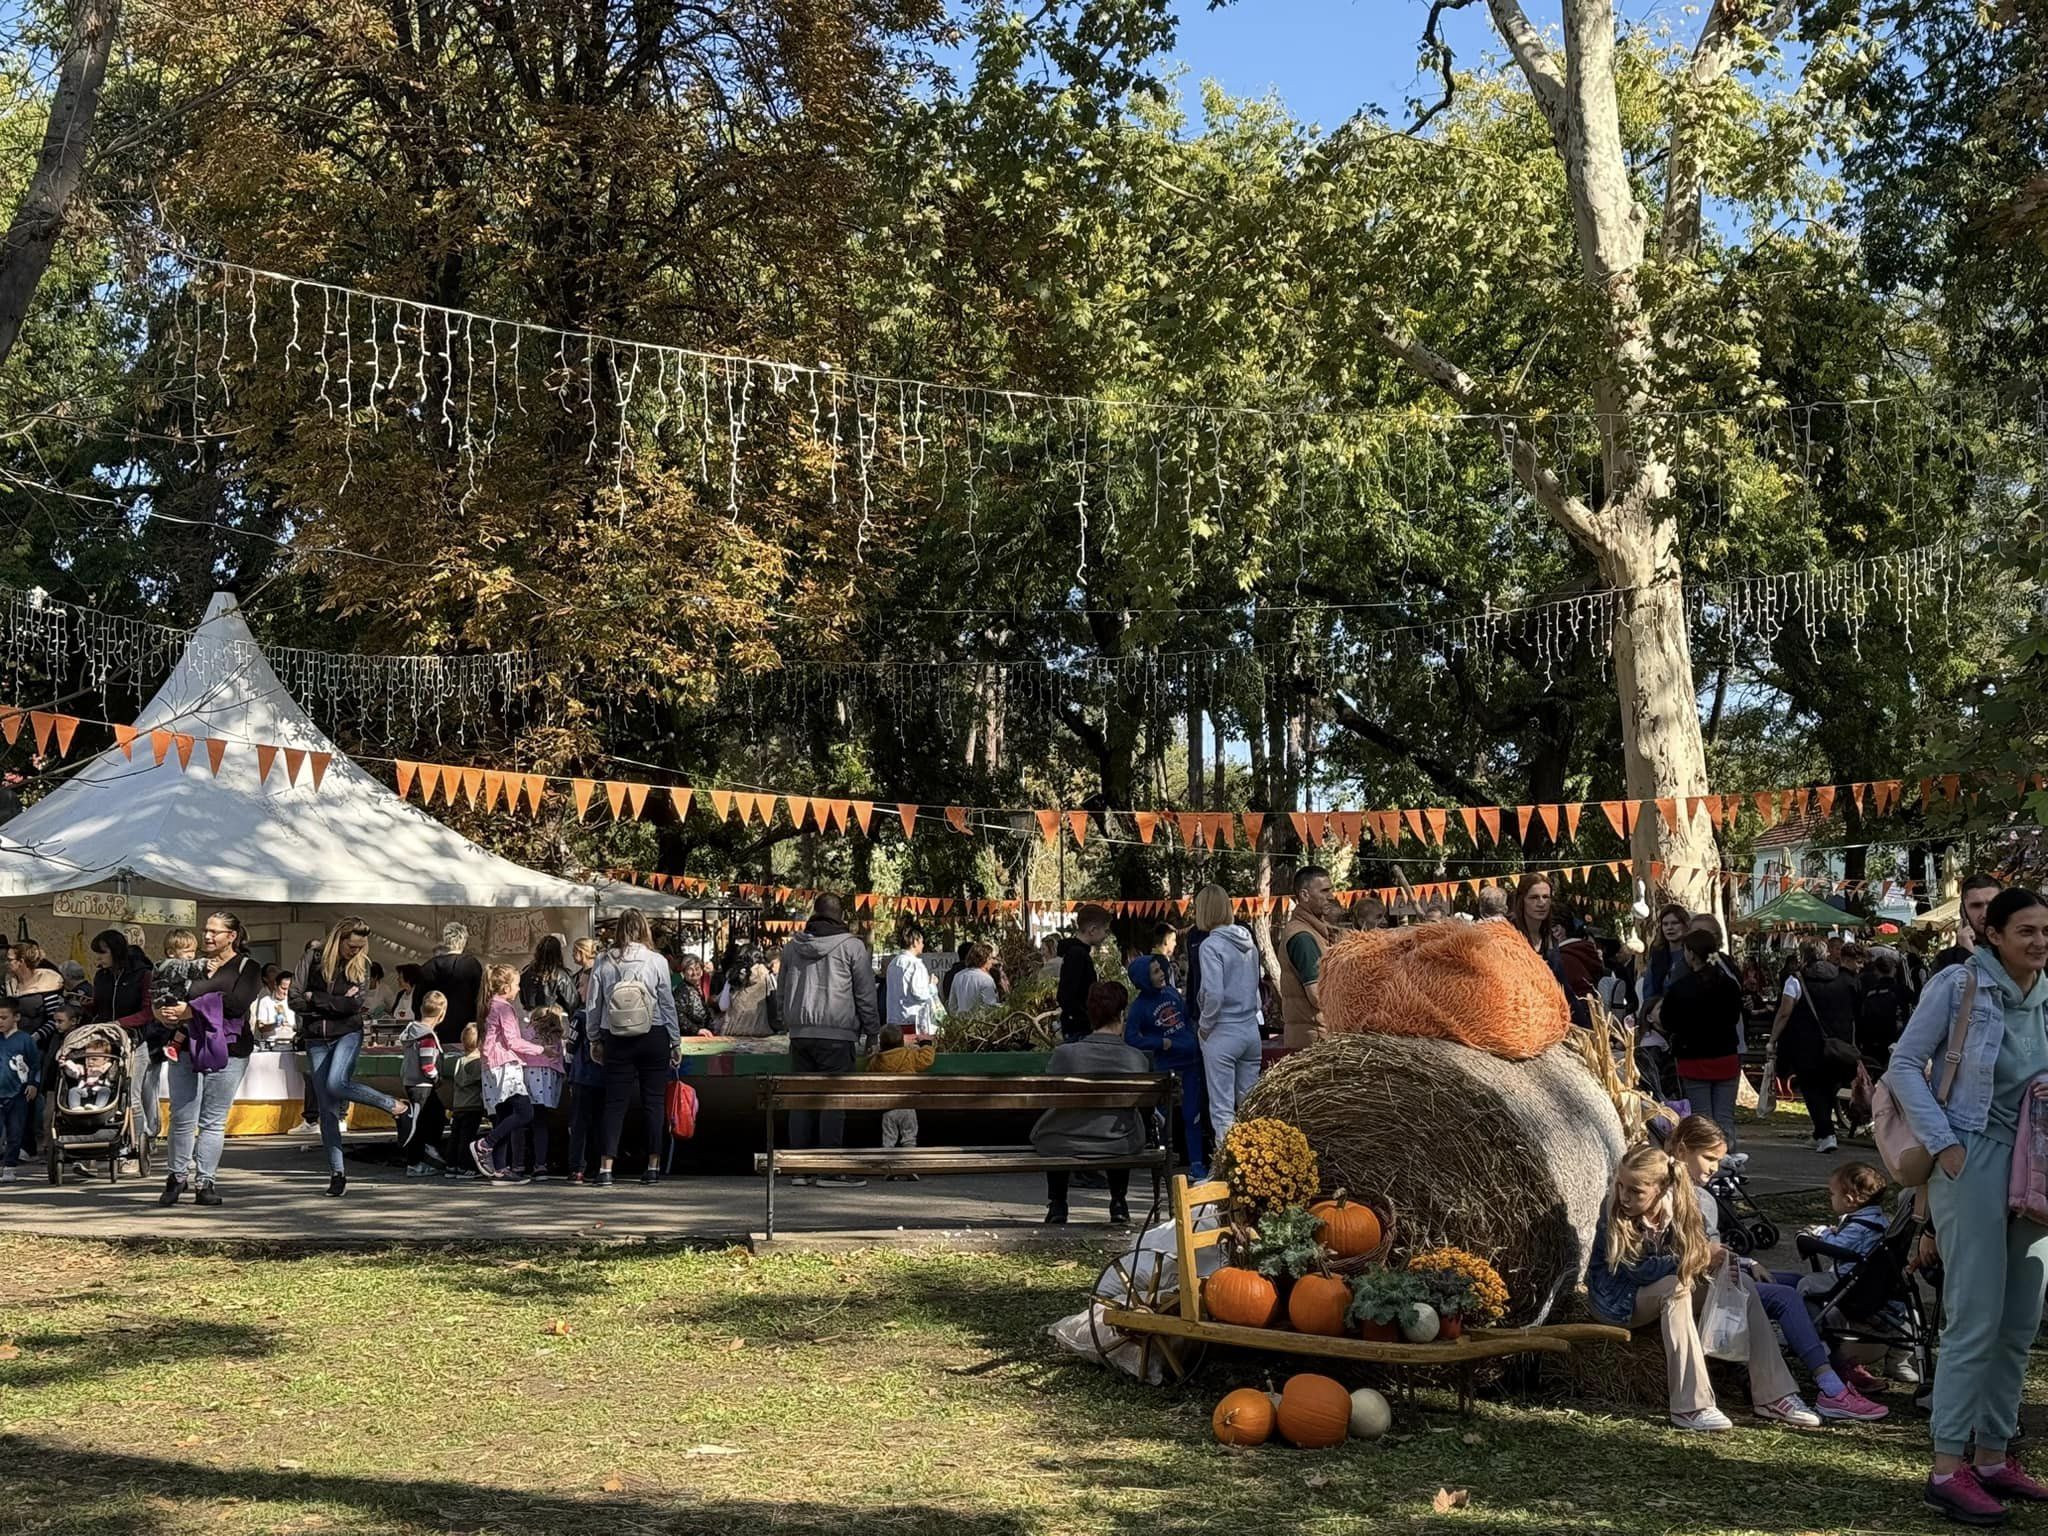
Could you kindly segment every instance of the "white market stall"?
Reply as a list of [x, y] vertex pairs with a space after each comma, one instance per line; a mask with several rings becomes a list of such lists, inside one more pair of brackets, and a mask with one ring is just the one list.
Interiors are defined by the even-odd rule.
[[[461, 921], [470, 929], [470, 952], [488, 959], [524, 959], [542, 933], [590, 933], [599, 892], [593, 887], [528, 869], [492, 854], [399, 797], [339, 752], [279, 683], [229, 594], [217, 594], [168, 679], [136, 718], [137, 738], [128, 749], [109, 747], [0, 830], [0, 921], [38, 940], [54, 960], [76, 959], [90, 971], [90, 937], [108, 926], [140, 925], [153, 958], [171, 926], [195, 928], [205, 910], [228, 909], [244, 921], [255, 957], [290, 965], [341, 916], [361, 916], [374, 932], [372, 955], [388, 972], [433, 953], [446, 922]], [[287, 1058], [251, 1072], [242, 1097], [297, 1104], [297, 1073]], [[202, 744], [184, 763], [175, 749], [157, 753], [153, 730], [227, 742], [215, 773]], [[294, 784], [281, 750], [265, 776], [259, 769], [258, 745], [308, 754]], [[311, 755], [330, 754], [316, 786]]]

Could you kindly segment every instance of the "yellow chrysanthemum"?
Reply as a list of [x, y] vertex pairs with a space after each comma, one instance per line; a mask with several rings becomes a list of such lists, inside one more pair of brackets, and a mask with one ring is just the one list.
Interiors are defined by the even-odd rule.
[[1272, 1117], [1237, 1121], [1225, 1137], [1221, 1159], [1222, 1171], [1237, 1200], [1260, 1210], [1307, 1202], [1319, 1192], [1320, 1178], [1316, 1155], [1298, 1128]]
[[1504, 1281], [1492, 1264], [1465, 1250], [1446, 1246], [1419, 1252], [1409, 1259], [1408, 1268], [1411, 1273], [1452, 1272], [1466, 1279], [1473, 1301], [1473, 1310], [1466, 1314], [1466, 1321], [1483, 1327], [1497, 1322], [1505, 1315], [1508, 1293]]

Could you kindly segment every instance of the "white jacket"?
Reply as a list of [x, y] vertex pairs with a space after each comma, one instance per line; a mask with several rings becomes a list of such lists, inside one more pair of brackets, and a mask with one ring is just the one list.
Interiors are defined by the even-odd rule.
[[1251, 934], [1242, 925], [1233, 924], [1211, 931], [1202, 942], [1199, 961], [1201, 974], [1198, 1007], [1201, 1037], [1206, 1040], [1220, 1033], [1257, 1035], [1262, 1013], [1260, 997], [1260, 960]]

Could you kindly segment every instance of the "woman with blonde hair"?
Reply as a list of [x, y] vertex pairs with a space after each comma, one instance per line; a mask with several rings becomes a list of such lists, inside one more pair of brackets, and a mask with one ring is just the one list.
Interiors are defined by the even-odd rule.
[[[1726, 1431], [1733, 1426], [1715, 1403], [1695, 1314], [1695, 1288], [1718, 1265], [1729, 1263], [1726, 1249], [1709, 1239], [1691, 1179], [1682, 1165], [1660, 1148], [1645, 1145], [1624, 1155], [1596, 1227], [1587, 1281], [1590, 1310], [1601, 1321], [1632, 1329], [1659, 1320], [1665, 1349], [1670, 1423], [1683, 1431]], [[1771, 1322], [1754, 1287], [1745, 1287], [1749, 1389], [1757, 1417], [1803, 1427], [1819, 1427], [1820, 1419], [1802, 1401], [1774, 1337]]]
[[1257, 1082], [1262, 1062], [1259, 1027], [1263, 1014], [1259, 987], [1260, 959], [1250, 933], [1236, 921], [1230, 897], [1220, 884], [1210, 883], [1197, 892], [1192, 908], [1195, 927], [1201, 931], [1199, 979], [1194, 1004], [1211, 1126], [1218, 1148], [1236, 1119], [1237, 1106]]
[[348, 1184], [344, 1164], [343, 1127], [347, 1103], [360, 1103], [377, 1108], [394, 1117], [401, 1149], [409, 1145], [420, 1121], [412, 1106], [352, 1079], [362, 1042], [370, 991], [368, 947], [371, 930], [361, 918], [348, 917], [335, 924], [309, 963], [301, 995], [293, 999], [319, 1116], [320, 1135], [330, 1165], [329, 1197], [342, 1197]]

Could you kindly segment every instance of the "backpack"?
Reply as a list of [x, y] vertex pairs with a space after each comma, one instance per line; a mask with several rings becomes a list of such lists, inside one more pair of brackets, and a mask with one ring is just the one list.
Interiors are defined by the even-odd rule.
[[614, 983], [607, 997], [604, 1018], [605, 1033], [622, 1037], [635, 1037], [647, 1034], [655, 1022], [656, 1012], [654, 997], [646, 982], [635, 972], [622, 977]]
[[685, 1081], [678, 1079], [670, 1083], [667, 1093], [666, 1113], [671, 1134], [678, 1139], [693, 1138], [698, 1108], [698, 1097], [693, 1087]]

